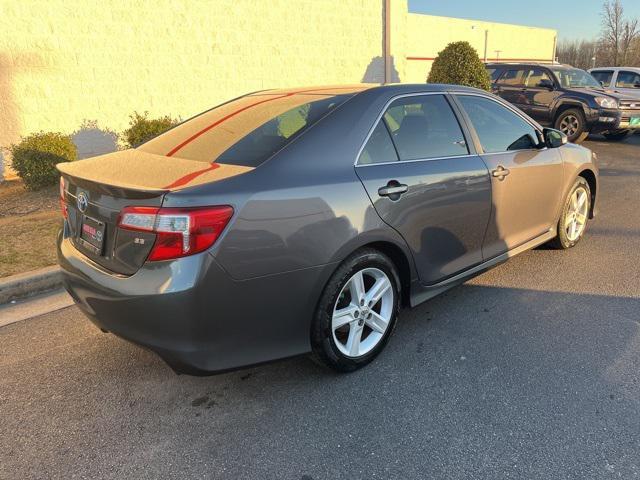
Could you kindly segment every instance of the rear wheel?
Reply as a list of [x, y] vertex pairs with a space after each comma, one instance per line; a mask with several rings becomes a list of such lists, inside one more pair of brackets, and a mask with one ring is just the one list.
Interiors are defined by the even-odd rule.
[[555, 128], [561, 131], [567, 136], [569, 141], [575, 143], [580, 143], [588, 136], [588, 132], [586, 130], [586, 121], [583, 112], [579, 109], [567, 109], [559, 114], [555, 122]]
[[566, 199], [563, 208], [557, 227], [558, 233], [557, 237], [550, 242], [550, 245], [559, 249], [567, 249], [576, 245], [584, 235], [586, 228], [591, 205], [591, 194], [588, 182], [583, 177], [578, 177]]
[[371, 249], [363, 249], [350, 256], [333, 275], [325, 287], [314, 318], [311, 334], [311, 340], [314, 359], [336, 370], [344, 372], [353, 371], [371, 362], [384, 348], [395, 326], [399, 307], [399, 280], [396, 268], [390, 259], [378, 251]]
[[631, 133], [630, 130], [617, 130], [619, 131], [614, 131], [605, 133], [603, 134], [606, 139], [612, 141], [620, 141], [624, 139]]

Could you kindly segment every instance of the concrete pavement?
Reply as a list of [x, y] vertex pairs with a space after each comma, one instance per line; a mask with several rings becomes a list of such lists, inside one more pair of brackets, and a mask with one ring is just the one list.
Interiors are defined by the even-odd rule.
[[640, 477], [640, 154], [640, 136], [619, 144], [594, 141], [584, 144], [598, 152], [601, 163], [600, 215], [578, 247], [565, 252], [537, 248], [415, 309], [404, 311], [386, 351], [369, 367], [349, 375], [336, 375], [300, 358], [207, 378], [176, 376], [155, 355], [96, 329], [73, 307], [3, 327], [0, 332], [0, 478], [257, 478], [261, 479], [420, 478], [574, 478], [578, 479], [635, 478]]

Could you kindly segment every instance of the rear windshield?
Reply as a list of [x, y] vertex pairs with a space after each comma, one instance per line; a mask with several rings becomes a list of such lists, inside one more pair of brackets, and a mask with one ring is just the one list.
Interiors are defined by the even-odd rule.
[[256, 167], [309, 128], [321, 118], [346, 101], [354, 94], [334, 95], [326, 95], [296, 93], [292, 94], [273, 94], [245, 96], [214, 108], [183, 123], [137, 148], [146, 152], [212, 163], [213, 162], [250, 167]]

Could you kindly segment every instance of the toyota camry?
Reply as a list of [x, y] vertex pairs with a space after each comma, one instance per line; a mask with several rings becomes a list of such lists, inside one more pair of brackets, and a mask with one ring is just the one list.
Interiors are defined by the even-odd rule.
[[177, 372], [206, 374], [307, 353], [338, 371], [352, 371], [368, 363], [383, 350], [393, 331], [401, 307], [410, 308], [526, 250], [546, 243], [560, 250], [576, 246], [594, 214], [599, 175], [595, 157], [588, 149], [567, 143], [565, 134], [542, 126], [491, 93], [459, 86], [422, 84], [374, 86], [361, 85], [262, 91], [237, 98], [189, 119], [137, 148], [58, 165], [64, 226], [58, 238], [58, 255], [67, 289], [86, 316], [101, 329], [153, 350]]

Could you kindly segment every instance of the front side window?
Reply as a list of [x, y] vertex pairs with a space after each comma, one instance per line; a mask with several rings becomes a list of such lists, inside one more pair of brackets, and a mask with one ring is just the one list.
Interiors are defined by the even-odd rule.
[[347, 94], [329, 95], [306, 93], [293, 93], [289, 94], [259, 94], [245, 96], [222, 105], [186, 121], [137, 148], [150, 153], [206, 162], [255, 167], [263, 162], [353, 95]]
[[549, 82], [549, 83], [553, 84], [553, 83], [550, 77], [543, 69], [536, 68], [529, 71], [525, 82], [525, 86], [530, 87], [536, 88], [541, 86], [543, 81]]
[[616, 83], [616, 87], [625, 88], [640, 88], [640, 74], [634, 72], [626, 71], [619, 71]]
[[464, 155], [469, 153], [461, 128], [446, 98], [442, 95], [406, 96], [393, 102], [385, 113], [382, 119], [389, 131], [400, 160], [410, 160], [436, 158]]
[[564, 88], [601, 88], [601, 84], [590, 74], [586, 71], [574, 68], [550, 68], [558, 80], [559, 84]]
[[520, 85], [524, 85], [525, 76], [528, 70], [522, 69], [511, 69], [506, 71], [504, 75], [499, 79], [497, 83], [501, 85], [511, 86]]
[[610, 85], [613, 74], [613, 71], [609, 70], [607, 71], [600, 71], [592, 72], [592, 76], [603, 85], [608, 86]]
[[537, 136], [536, 129], [518, 115], [496, 101], [484, 97], [467, 95], [459, 95], [458, 98], [469, 118], [478, 136], [484, 152], [491, 153], [537, 148], [536, 140]]

